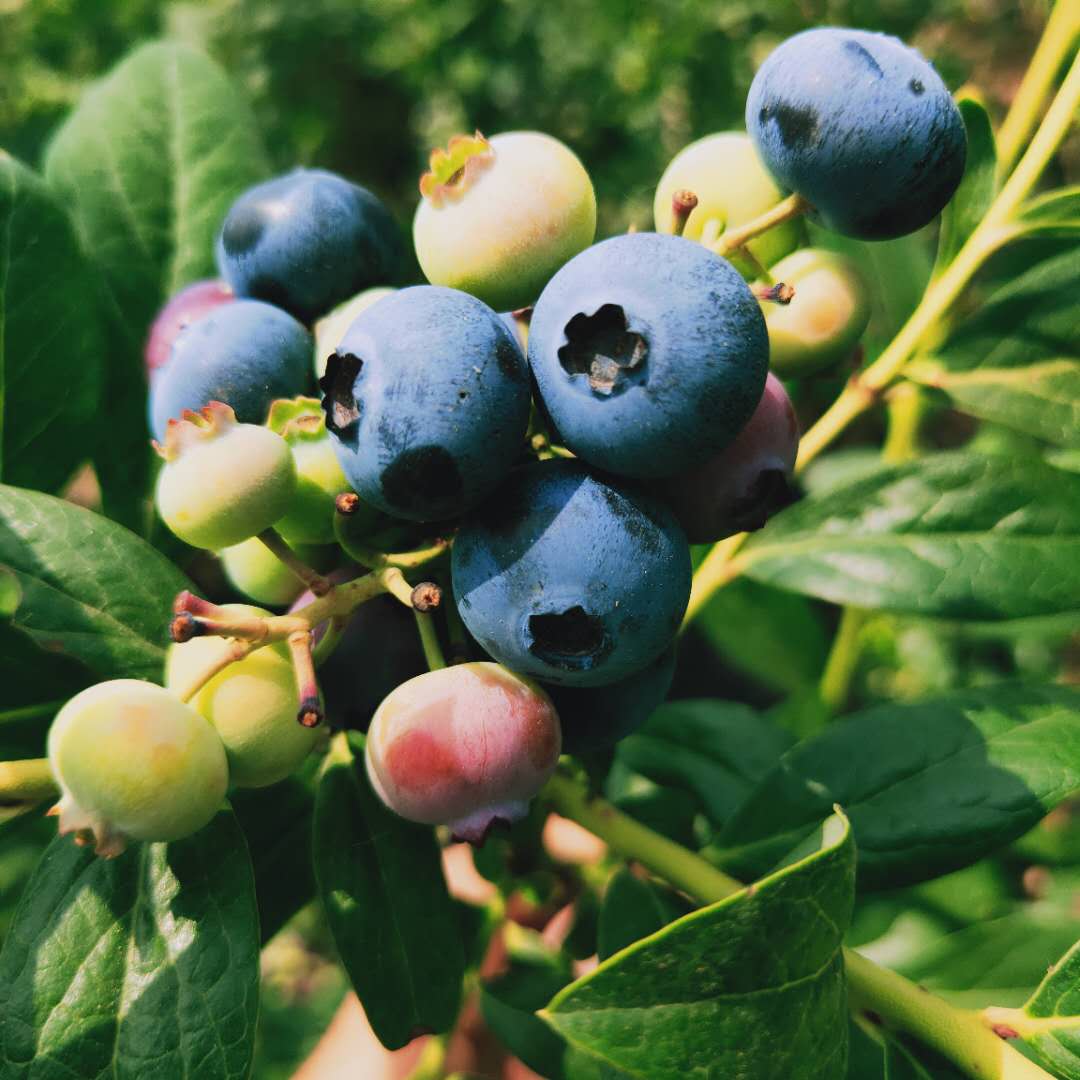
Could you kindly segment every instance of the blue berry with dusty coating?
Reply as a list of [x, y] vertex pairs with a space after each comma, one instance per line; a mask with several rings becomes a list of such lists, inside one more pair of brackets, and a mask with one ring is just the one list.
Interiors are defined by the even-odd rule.
[[599, 686], [624, 680], [652, 663], [673, 640], [688, 601], [691, 573], [689, 551], [683, 530], [666, 506], [627, 484], [593, 476], [579, 461], [549, 460], [517, 469], [475, 515], [465, 522], [455, 540], [452, 557], [453, 588], [462, 620], [480, 645], [508, 668], [548, 682], [574, 686]]
[[446, 287], [416, 286], [399, 291], [364, 311], [345, 333], [320, 382], [328, 432], [347, 480], [364, 501], [394, 516], [415, 521], [441, 521], [458, 515], [479, 503], [502, 479], [521, 450], [529, 418], [530, 388], [527, 365], [511, 333], [493, 310], [471, 295]]
[[395, 281], [403, 261], [404, 247], [400, 232], [385, 205], [368, 190], [325, 170], [298, 169], [250, 188], [236, 200], [225, 219], [216, 247], [219, 269], [238, 296], [250, 296], [271, 302], [308, 324], [362, 289]]
[[606, 471], [634, 477], [658, 477], [673, 474], [730, 443], [749, 419], [763, 391], [768, 362], [768, 337], [760, 306], [739, 274], [729, 263], [697, 243], [674, 236], [642, 233], [618, 236], [591, 247], [571, 260], [551, 279], [537, 303], [529, 329], [528, 356], [543, 403], [566, 445], [579, 457]]
[[804, 197], [814, 208], [812, 216], [833, 231], [866, 240], [883, 240], [911, 233], [930, 222], [950, 200], [964, 172], [967, 139], [961, 115], [942, 79], [922, 55], [892, 36], [862, 30], [826, 27], [805, 31], [787, 40], [767, 58], [752, 82], [746, 105], [746, 126], [765, 164], [780, 184]]

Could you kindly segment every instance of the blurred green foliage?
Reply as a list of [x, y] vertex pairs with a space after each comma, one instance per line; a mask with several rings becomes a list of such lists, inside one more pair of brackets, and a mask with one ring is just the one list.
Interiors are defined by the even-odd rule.
[[591, 170], [600, 196], [602, 233], [650, 222], [652, 189], [669, 157], [694, 137], [741, 124], [745, 93], [757, 63], [784, 36], [818, 23], [859, 25], [894, 33], [922, 47], [954, 88], [971, 79], [994, 106], [1010, 97], [1046, 15], [1048, 0], [859, 0], [665, 0], [654, 5], [622, 0], [356, 0], [23, 0], [0, 0], [0, 143], [25, 161], [37, 162], [48, 135], [88, 79], [103, 72], [135, 42], [153, 36], [176, 36], [209, 50], [245, 88], [259, 116], [278, 167], [304, 163], [334, 168], [376, 189], [407, 219], [415, 202], [415, 184], [428, 150], [459, 130], [497, 131], [526, 127], [546, 130], [574, 146]]

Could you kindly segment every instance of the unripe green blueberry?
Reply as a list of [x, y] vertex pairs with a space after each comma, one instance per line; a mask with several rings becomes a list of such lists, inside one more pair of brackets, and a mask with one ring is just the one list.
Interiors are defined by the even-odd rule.
[[[281, 608], [292, 603], [304, 589], [304, 584], [260, 539], [254, 537], [237, 545], [224, 549], [218, 553], [226, 578], [239, 591], [257, 603]], [[325, 560], [323, 548], [298, 544], [294, 549], [298, 557], [307, 565], [320, 569]]]
[[61, 833], [75, 832], [77, 840], [85, 843], [92, 836], [98, 853], [109, 857], [120, 853], [130, 840], [167, 841], [182, 839], [204, 827], [222, 805], [228, 780], [225, 750], [216, 732], [196, 710], [157, 685], [133, 679], [118, 679], [91, 686], [67, 702], [54, 719], [48, 735], [48, 760], [61, 791], [58, 813]]
[[413, 225], [414, 246], [421, 268], [430, 282], [472, 293], [497, 311], [518, 309], [533, 303], [552, 274], [593, 241], [596, 224], [596, 201], [591, 180], [578, 158], [561, 142], [543, 133], [526, 131], [501, 134], [493, 137], [454, 135], [446, 151], [438, 149], [431, 154], [430, 169], [420, 180], [421, 199]]
[[[721, 132], [704, 137], [685, 147], [669, 163], [658, 184], [654, 201], [654, 221], [658, 232], [674, 232], [673, 196], [680, 190], [691, 190], [699, 201], [687, 219], [682, 235], [691, 239], [712, 243], [725, 231], [755, 219], [781, 201], [783, 194], [760, 160], [749, 137], [741, 132]], [[793, 250], [800, 240], [802, 227], [796, 220], [770, 230], [747, 244], [748, 250], [764, 265], [769, 266]]]
[[[192, 699], [191, 704], [214, 726], [223, 744], [228, 760], [230, 782], [239, 787], [264, 787], [287, 777], [301, 765], [321, 735], [318, 729], [306, 728], [297, 721], [299, 701], [295, 675], [285, 644], [278, 642], [259, 649], [216, 674]], [[199, 637], [182, 644], [171, 644], [166, 658], [166, 686], [180, 692], [201, 671], [229, 653], [232, 644], [222, 637]], [[268, 612], [245, 605], [222, 605], [225, 611], [264, 616]]]
[[495, 663], [478, 661], [426, 673], [400, 684], [380, 705], [371, 721], [366, 744], [367, 772], [373, 786], [386, 806], [409, 820], [427, 824], [448, 824], [455, 836], [478, 844], [497, 821], [509, 823], [524, 816], [528, 803], [553, 772], [560, 751], [561, 731], [554, 707], [542, 688]]
[[788, 305], [763, 302], [763, 307], [770, 343], [770, 367], [781, 375], [801, 375], [819, 371], [847, 357], [865, 331], [870, 315], [870, 295], [864, 280], [852, 261], [837, 253], [822, 249], [806, 248], [791, 254], [772, 267], [770, 273], [774, 280], [794, 287], [795, 295]]
[[395, 292], [394, 288], [387, 286], [375, 286], [359, 293], [336, 307], [316, 322], [313, 329], [315, 341], [314, 356], [314, 370], [317, 381], [325, 375], [328, 357], [336, 350], [345, 334], [358, 315], [382, 298]]
[[275, 401], [271, 407], [266, 426], [284, 438], [292, 451], [297, 477], [296, 487], [286, 514], [277, 521], [276, 528], [289, 544], [328, 544], [334, 541], [335, 497], [350, 489], [326, 430], [325, 415], [318, 399], [299, 397], [294, 399]]
[[174, 534], [192, 546], [212, 550], [231, 547], [273, 526], [289, 509], [296, 484], [296, 470], [289, 444], [279, 435], [261, 426], [237, 423], [232, 408], [219, 402], [212, 402], [198, 413], [187, 411], [182, 419], [169, 421], [165, 444], [157, 449], [166, 460], [158, 478], [155, 500], [161, 519]]

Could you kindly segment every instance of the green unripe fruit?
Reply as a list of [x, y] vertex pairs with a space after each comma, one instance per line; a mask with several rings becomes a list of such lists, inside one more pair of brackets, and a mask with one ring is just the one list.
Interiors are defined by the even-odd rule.
[[290, 447], [281, 436], [261, 426], [237, 423], [232, 408], [219, 402], [212, 402], [199, 413], [188, 411], [182, 420], [170, 420], [164, 446], [158, 448], [166, 462], [158, 477], [155, 501], [162, 520], [175, 535], [192, 546], [212, 550], [231, 547], [273, 526], [289, 509], [296, 484], [296, 471]]
[[289, 544], [326, 544], [334, 541], [335, 497], [350, 489], [326, 430], [325, 415], [318, 399], [301, 397], [296, 399], [275, 401], [271, 407], [266, 426], [282, 437], [291, 449], [296, 469], [297, 481], [287, 512], [276, 524], [276, 528]]
[[[299, 701], [295, 675], [285, 644], [279, 642], [259, 649], [216, 674], [192, 699], [191, 704], [214, 726], [224, 746], [231, 783], [239, 787], [263, 787], [284, 779], [302, 764], [321, 735], [318, 729], [305, 728], [297, 720]], [[171, 644], [166, 658], [166, 686], [180, 693], [201, 672], [229, 653], [232, 644], [221, 637], [199, 637], [182, 644]], [[267, 612], [245, 605], [223, 605], [224, 611], [265, 616]]]
[[865, 330], [870, 316], [870, 297], [866, 284], [852, 261], [837, 253], [822, 249], [806, 248], [789, 255], [769, 270], [773, 278], [794, 288], [795, 294], [788, 306], [764, 302], [763, 309], [770, 338], [770, 367], [781, 375], [802, 375], [816, 372], [848, 357]]
[[[218, 553], [226, 578], [239, 591], [258, 603], [278, 607], [289, 606], [304, 590], [305, 586], [286, 565], [257, 538], [252, 538]], [[323, 548], [298, 545], [295, 550], [299, 558], [307, 565], [320, 569], [325, 560]]]
[[491, 137], [454, 135], [445, 151], [437, 148], [430, 157], [430, 170], [420, 181], [422, 198], [414, 218], [413, 235], [417, 258], [429, 282], [469, 292], [499, 312], [532, 305], [554, 271], [593, 242], [596, 224], [596, 201], [591, 180], [577, 156], [560, 141], [539, 132], [511, 132]]
[[134, 679], [118, 679], [96, 685], [77, 694], [59, 711], [48, 733], [49, 763], [62, 792], [58, 808], [61, 833], [73, 832], [82, 843], [93, 837], [98, 854], [113, 856], [123, 851], [128, 840], [169, 841], [188, 837], [208, 823], [222, 805], [229, 778], [222, 739], [198, 712], [161, 687]]
[[360, 314], [379, 300], [395, 292], [394, 288], [386, 286], [376, 286], [363, 291], [336, 307], [316, 322], [314, 328], [315, 345], [314, 354], [314, 368], [316, 380], [321, 379], [325, 374], [328, 358], [337, 348], [352, 323]]
[[[742, 132], [723, 132], [704, 137], [687, 146], [672, 159], [659, 181], [654, 200], [654, 221], [658, 232], [673, 232], [675, 223], [672, 201], [676, 192], [689, 189], [698, 197], [697, 206], [689, 213], [682, 236], [711, 244], [725, 231], [753, 220], [779, 203], [784, 196], [758, 157], [750, 138]], [[760, 263], [768, 267], [793, 250], [801, 239], [802, 227], [796, 220], [777, 227], [749, 242], [746, 246]]]

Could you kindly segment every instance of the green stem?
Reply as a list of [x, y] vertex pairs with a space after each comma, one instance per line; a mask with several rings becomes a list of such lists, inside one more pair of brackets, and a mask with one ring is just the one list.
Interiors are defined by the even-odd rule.
[[861, 652], [861, 633], [867, 621], [867, 614], [858, 608], [844, 607], [840, 621], [819, 685], [819, 696], [831, 716], [842, 712], [847, 702], [851, 683], [857, 668]]
[[21, 804], [34, 804], [57, 795], [59, 791], [48, 762], [48, 758], [39, 758], [0, 762], [0, 806], [8, 806]]
[[888, 400], [888, 427], [885, 442], [882, 448], [882, 457], [886, 463], [897, 464], [912, 460], [918, 456], [920, 443], [919, 432], [926, 405], [926, 395], [920, 386], [904, 381], [889, 392]]
[[430, 671], [440, 670], [448, 666], [442, 652], [434, 619], [430, 613], [421, 612], [413, 609], [424, 657]]
[[[990, 1030], [976, 1014], [958, 1009], [894, 972], [881, 968], [852, 950], [843, 949], [852, 1007], [871, 1014], [892, 1030], [908, 1034], [941, 1053], [974, 1080], [1048, 1080], [1050, 1075], [1028, 1060]], [[541, 792], [557, 812], [588, 829], [623, 856], [640, 862], [653, 872], [706, 905], [722, 901], [745, 887], [695, 854], [621, 813], [603, 800], [589, 797], [581, 786], [563, 774], [556, 774]]]
[[1080, 36], [1080, 0], [1057, 0], [1052, 10], [1036, 49], [997, 136], [998, 164], [999, 176], [1006, 177], [1038, 123], [1039, 115], [1062, 67]]
[[801, 195], [792, 194], [781, 201], [760, 216], [740, 226], [727, 230], [709, 247], [718, 255], [726, 257], [742, 248], [749, 242], [768, 231], [805, 214], [811, 209], [810, 205]]
[[325, 577], [306, 564], [292, 549], [279, 533], [271, 527], [258, 534], [257, 539], [300, 581], [316, 596], [323, 596], [330, 590], [331, 584]]

